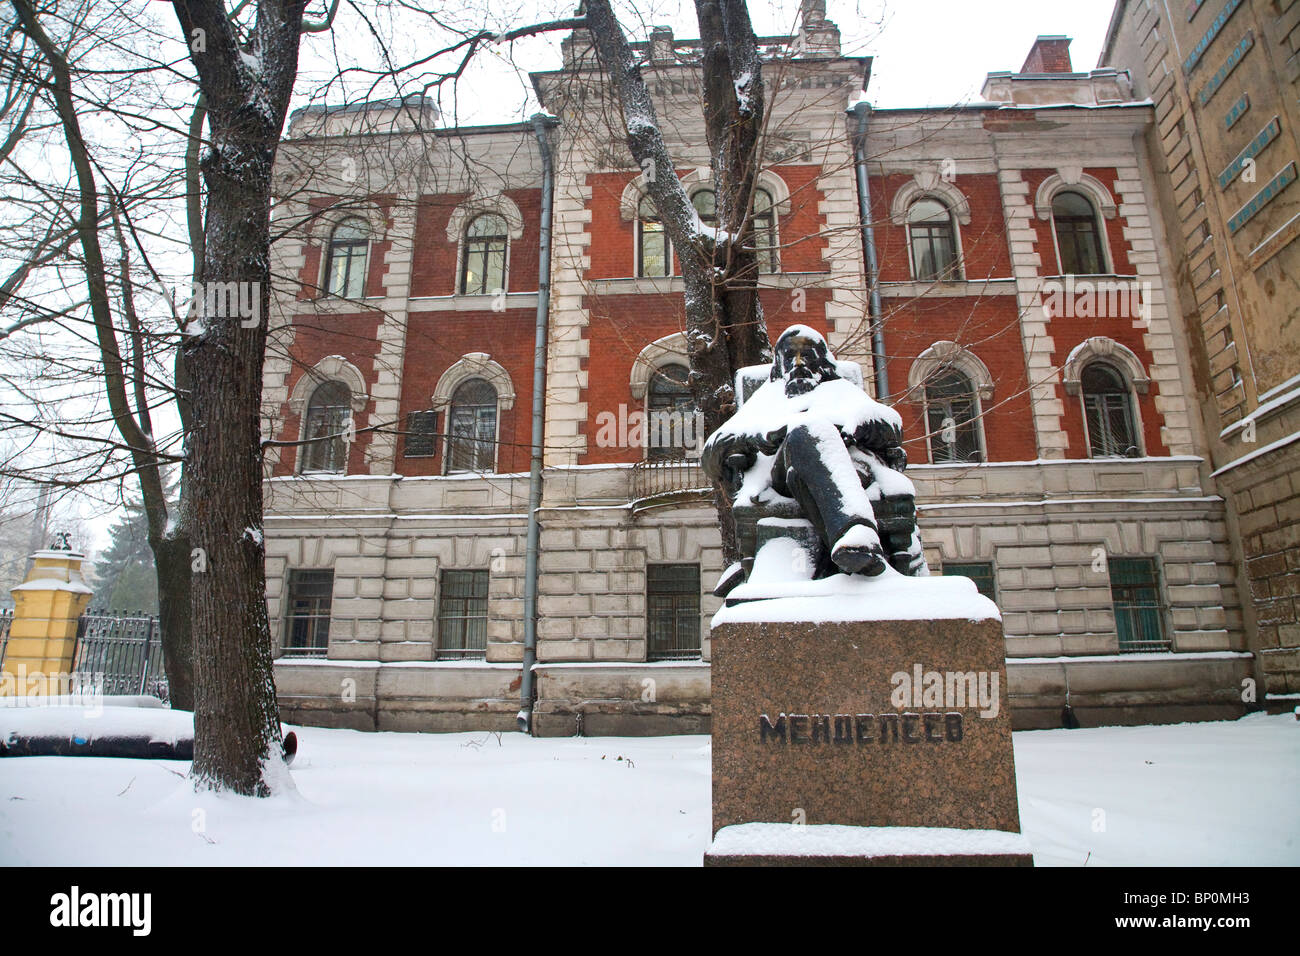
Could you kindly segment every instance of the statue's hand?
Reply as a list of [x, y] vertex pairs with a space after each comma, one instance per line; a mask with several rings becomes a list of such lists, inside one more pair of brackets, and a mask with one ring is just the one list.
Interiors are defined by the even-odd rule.
[[855, 444], [864, 449], [887, 454], [888, 449], [901, 445], [902, 439], [902, 431], [891, 422], [879, 419], [871, 419], [860, 424], [855, 430], [852, 437]]
[[907, 465], [907, 454], [901, 445], [895, 445], [886, 449], [883, 455], [883, 460], [888, 467], [896, 471], [900, 472], [904, 471]]
[[775, 455], [779, 449], [787, 434], [787, 426], [782, 426], [769, 432], [757, 439], [758, 449], [768, 455]]
[[756, 460], [756, 453], [753, 440], [747, 435], [716, 433], [706, 444], [701, 457], [701, 464], [706, 473], [731, 488], [739, 488], [740, 477]]

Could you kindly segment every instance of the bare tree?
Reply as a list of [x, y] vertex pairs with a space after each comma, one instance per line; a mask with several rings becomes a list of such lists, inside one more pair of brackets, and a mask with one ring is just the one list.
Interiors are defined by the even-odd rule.
[[[679, 255], [684, 283], [690, 382], [708, 434], [720, 426], [735, 411], [734, 383], [736, 370], [772, 358], [758, 292], [758, 264], [753, 241], [752, 200], [761, 163], [758, 148], [766, 110], [761, 57], [745, 0], [695, 0], [702, 46], [703, 114], [717, 204], [717, 229], [705, 228], [676, 174], [647, 86], [608, 0], [586, 0], [588, 26], [599, 63], [608, 76], [621, 108], [627, 145], [636, 163], [659, 174], [647, 177], [648, 192]], [[726, 563], [739, 560], [734, 519], [725, 490], [715, 481], [714, 490]]]

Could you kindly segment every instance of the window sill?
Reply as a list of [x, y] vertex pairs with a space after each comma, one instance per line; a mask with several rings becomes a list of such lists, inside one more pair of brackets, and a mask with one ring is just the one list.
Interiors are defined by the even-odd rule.
[[[490, 294], [458, 294], [453, 295], [409, 297], [407, 301], [409, 310], [432, 311], [463, 311], [476, 312], [493, 311], [492, 306], [497, 296]], [[505, 297], [505, 311], [537, 308], [538, 294], [535, 290], [531, 292], [506, 292]]]
[[1017, 282], [1012, 276], [1007, 278], [886, 281], [880, 283], [882, 298], [961, 297], [1000, 296], [1013, 296], [1017, 294]]
[[380, 311], [381, 307], [372, 303], [382, 302], [387, 296], [367, 296], [357, 299], [346, 299], [331, 295], [323, 295], [312, 299], [300, 300], [302, 305], [308, 305], [315, 308], [317, 312], [331, 314], [343, 314], [361, 311]]

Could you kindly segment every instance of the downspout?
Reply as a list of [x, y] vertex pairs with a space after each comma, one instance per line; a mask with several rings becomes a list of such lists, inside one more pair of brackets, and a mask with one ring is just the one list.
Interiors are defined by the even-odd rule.
[[520, 711], [517, 716], [521, 732], [532, 733], [532, 713], [535, 696], [535, 677], [533, 668], [536, 663], [538, 567], [540, 532], [539, 515], [542, 493], [545, 393], [550, 288], [551, 228], [554, 176], [549, 130], [558, 124], [558, 119], [539, 111], [530, 118], [538, 142], [543, 172], [540, 224], [538, 290], [533, 375], [531, 455], [524, 594], [524, 645]]
[[882, 309], [878, 284], [879, 276], [878, 262], [871, 216], [870, 191], [866, 163], [866, 141], [869, 118], [872, 108], [869, 102], [859, 101], [847, 111], [857, 117], [857, 127], [854, 137], [854, 151], [860, 218], [869, 293], [869, 314], [871, 330], [871, 341], [876, 397], [879, 401], [887, 401], [890, 394], [883, 332]]

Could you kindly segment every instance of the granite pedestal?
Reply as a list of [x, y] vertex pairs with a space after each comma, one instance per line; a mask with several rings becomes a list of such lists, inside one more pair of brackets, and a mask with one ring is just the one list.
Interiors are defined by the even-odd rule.
[[[717, 621], [712, 631], [713, 821], [715, 840], [705, 865], [803, 864], [856, 865], [1032, 865], [1032, 857], [1020, 831], [1001, 623], [992, 616], [985, 619], [803, 621]], [[917, 600], [924, 600], [926, 581], [915, 581]]]

